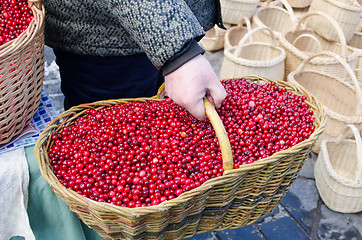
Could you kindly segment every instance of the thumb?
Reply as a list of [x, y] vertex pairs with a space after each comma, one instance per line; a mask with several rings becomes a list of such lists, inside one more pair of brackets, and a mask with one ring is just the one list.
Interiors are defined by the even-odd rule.
[[206, 119], [207, 117], [205, 112], [205, 108], [203, 103], [203, 99], [201, 97], [201, 99], [195, 102], [192, 103], [194, 104], [186, 105], [185, 107], [189, 112], [192, 115], [196, 118], [201, 121]]
[[223, 100], [224, 100], [227, 94], [225, 89], [219, 80], [215, 81], [214, 80], [208, 88], [207, 98], [216, 108], [220, 108]]

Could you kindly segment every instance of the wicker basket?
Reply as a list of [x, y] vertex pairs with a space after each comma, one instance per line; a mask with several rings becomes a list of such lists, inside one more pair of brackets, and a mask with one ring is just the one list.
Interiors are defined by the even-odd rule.
[[34, 17], [26, 30], [15, 39], [0, 46], [0, 138], [0, 145], [8, 143], [15, 137], [22, 132], [25, 126], [30, 123], [39, 106], [40, 101], [44, 75], [44, 9], [40, 3], [43, 1], [29, 1]]
[[[347, 42], [351, 39], [354, 33], [359, 22], [362, 11], [362, 7], [354, 0], [313, 0], [310, 6], [309, 12], [314, 12], [321, 11], [329, 15], [334, 18], [341, 28], [343, 32]], [[307, 26], [313, 29], [317, 33], [328, 40], [335, 41], [339, 40], [338, 36], [332, 27], [330, 27], [330, 22], [325, 19], [318, 16], [314, 16], [307, 21]]]
[[[317, 12], [313, 13], [308, 13], [303, 15], [298, 21], [296, 28], [292, 31], [285, 32], [281, 34], [279, 39], [281, 46], [285, 49], [287, 56], [285, 62], [285, 66], [286, 78], [289, 73], [296, 70], [301, 63], [305, 60], [313, 53], [319, 52], [320, 50], [325, 51], [332, 51], [346, 59], [347, 63], [352, 67], [353, 71], [356, 67], [358, 55], [357, 51], [353, 48], [347, 45], [347, 44], [342, 31], [334, 19], [322, 12]], [[332, 23], [333, 23], [334, 29], [338, 34], [340, 43], [327, 40], [320, 36], [310, 29], [301, 29], [302, 22], [308, 18], [315, 15], [323, 17], [327, 19]], [[307, 69], [313, 69], [317, 71], [326, 72], [339, 78], [345, 77], [346, 73], [345, 69], [335, 58], [328, 56], [321, 56], [314, 59], [308, 64]], [[296, 43], [296, 39], [302, 35], [311, 35], [315, 38], [304, 38], [298, 41], [298, 45], [292, 45]], [[320, 42], [316, 45], [316, 38]]]
[[223, 22], [236, 25], [237, 24], [241, 21], [243, 17], [247, 17], [249, 20], [255, 12], [257, 8], [258, 4], [260, 0], [220, 0], [222, 14]]
[[[362, 146], [360, 133], [354, 125], [347, 125], [344, 130], [338, 138], [326, 139], [321, 143], [321, 150], [316, 163], [314, 171], [315, 179], [317, 188], [323, 201], [327, 207], [334, 211], [344, 213], [356, 213], [362, 211]], [[352, 129], [355, 140], [350, 139], [346, 139], [345, 135], [349, 129]]]
[[206, 32], [205, 36], [201, 39], [200, 43], [203, 48], [207, 51], [216, 51], [220, 50], [224, 48], [224, 39], [226, 31], [226, 30], [221, 28], [216, 25], [213, 28]]
[[[256, 13], [252, 16], [252, 27], [255, 28], [263, 26], [269, 27], [273, 32], [275, 36], [279, 39], [280, 34], [284, 32], [293, 30], [295, 28], [297, 21], [292, 8], [286, 0], [281, 0], [281, 2], [285, 8], [277, 6], [270, 5], [271, 1], [267, 1], [265, 5], [257, 9]], [[268, 42], [270, 38], [268, 31], [261, 31], [255, 37], [255, 41], [259, 41]]]
[[[101, 203], [79, 195], [75, 192], [64, 187], [55, 176], [50, 166], [50, 160], [47, 154], [47, 150], [50, 146], [52, 134], [59, 128], [69, 125], [74, 121], [85, 114], [86, 109], [99, 109], [130, 101], [145, 101], [149, 99], [124, 99], [103, 101], [74, 107], [62, 113], [58, 117], [51, 121], [40, 135], [34, 149], [36, 158], [43, 176], [53, 189], [56, 194], [69, 206], [71, 211], [75, 212], [83, 222], [96, 231], [103, 237], [107, 239], [117, 238], [128, 239], [182, 239], [204, 232], [238, 228], [248, 225], [269, 214], [280, 201], [291, 186], [292, 182], [296, 179], [314, 144], [318, 137], [322, 132], [326, 123], [326, 116], [320, 104], [316, 99], [300, 88], [282, 81], [273, 81], [278, 85], [298, 95], [305, 95], [307, 98], [306, 102], [314, 112], [316, 129], [308, 139], [286, 150], [278, 152], [267, 158], [259, 160], [247, 165], [243, 165], [239, 168], [225, 171], [222, 176], [208, 180], [199, 187], [184, 193], [176, 198], [151, 207], [130, 208], [122, 207], [106, 203]], [[264, 78], [256, 77], [245, 77], [249, 82], [261, 84], [272, 81]], [[209, 115], [210, 107], [206, 107], [209, 119], [218, 118], [217, 115]]]
[[[339, 136], [347, 124], [354, 124], [361, 132], [362, 128], [362, 94], [355, 75], [353, 71], [346, 61], [333, 52], [320, 52], [320, 53], [313, 55], [302, 63], [295, 72], [291, 72], [288, 76], [288, 82], [297, 85], [316, 97], [321, 103], [325, 109], [328, 119], [325, 130], [318, 140], [313, 149], [313, 152], [319, 153], [321, 141], [327, 138], [334, 138]], [[320, 71], [312, 70], [304, 70], [305, 66], [311, 62], [313, 58], [320, 56], [321, 55], [327, 55], [336, 59], [337, 59], [350, 75], [353, 82], [353, 85], [346, 83], [344, 79], [339, 79], [332, 75]]]
[[291, 6], [291, 7], [296, 8], [305, 8], [309, 7], [312, 2], [312, 0], [287, 0], [288, 2]]
[[[247, 32], [251, 30], [251, 24], [249, 19], [245, 17], [244, 16], [242, 20], [238, 25], [228, 28], [225, 34], [224, 45], [224, 49], [225, 49], [236, 46], [245, 35]], [[252, 37], [251, 36], [248, 40], [253, 41]], [[247, 25], [245, 26], [244, 27], [244, 22]]]
[[360, 86], [362, 90], [362, 20], [361, 20], [359, 25], [351, 40], [348, 43], [348, 45], [356, 50], [358, 54], [358, 57], [356, 67], [356, 73], [357, 79], [360, 85]]
[[[256, 75], [274, 80], [284, 80], [284, 63], [286, 55], [284, 50], [280, 47], [278, 47], [273, 33], [268, 27], [258, 27], [260, 28], [255, 28], [248, 32], [241, 40], [237, 46], [226, 49], [224, 49], [224, 57], [220, 72], [220, 79], [235, 78], [241, 77], [247, 75]], [[246, 42], [252, 34], [265, 30], [270, 31], [271, 41], [272, 43], [257, 42], [247, 43]]]

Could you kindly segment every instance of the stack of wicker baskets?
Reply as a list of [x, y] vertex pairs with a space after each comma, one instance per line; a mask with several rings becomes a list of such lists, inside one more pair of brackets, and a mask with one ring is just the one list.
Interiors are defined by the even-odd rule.
[[[326, 117], [322, 108], [318, 101], [302, 89], [292, 84], [281, 81], [273, 81], [258, 77], [246, 77], [249, 82], [261, 84], [269, 81], [298, 95], [303, 95], [307, 97], [306, 102], [314, 112], [316, 131], [306, 140], [288, 149], [276, 153], [271, 156], [240, 167], [239, 169], [226, 170], [222, 176], [207, 181], [199, 187], [184, 193], [176, 198], [151, 207], [128, 208], [95, 201], [78, 194], [62, 185], [53, 173], [47, 151], [51, 144], [52, 135], [85, 114], [87, 109], [98, 109], [105, 108], [130, 101], [146, 101], [151, 100], [146, 98], [102, 101], [74, 107], [66, 111], [50, 122], [40, 135], [35, 147], [35, 156], [39, 164], [41, 172], [54, 191], [80, 218], [83, 222], [107, 239], [121, 238], [126, 239], [180, 239], [189, 237], [203, 232], [237, 228], [248, 225], [269, 214], [280, 201], [298, 175], [314, 144], [324, 129], [326, 122]], [[225, 149], [222, 154], [225, 169], [232, 164], [232, 154], [230, 160], [230, 145], [227, 138], [223, 138], [215, 129], [221, 148]], [[221, 122], [215, 110], [206, 104], [205, 105], [207, 114], [214, 128], [220, 126]], [[157, 97], [151, 99], [157, 101]]]
[[29, 1], [34, 17], [26, 30], [15, 39], [0, 46], [0, 140], [0, 145], [8, 143], [19, 134], [21, 133], [26, 125], [30, 123], [39, 106], [43, 84], [44, 72], [44, 9], [41, 4], [42, 0]]

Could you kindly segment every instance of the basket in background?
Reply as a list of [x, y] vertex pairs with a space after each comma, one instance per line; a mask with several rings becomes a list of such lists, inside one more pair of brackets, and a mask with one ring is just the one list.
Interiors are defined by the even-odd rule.
[[[339, 136], [347, 124], [354, 124], [362, 132], [362, 94], [358, 84], [357, 79], [352, 69], [344, 59], [332, 52], [325, 51], [313, 55], [307, 59], [300, 65], [296, 71], [292, 72], [288, 75], [288, 82], [295, 84], [304, 89], [314, 96], [320, 101], [324, 108], [328, 118], [325, 130], [316, 143], [313, 148], [313, 152], [319, 153], [321, 142], [327, 138], [334, 138]], [[304, 70], [305, 66], [311, 62], [313, 58], [320, 56], [321, 55], [327, 55], [336, 59], [346, 70], [349, 74], [352, 81], [352, 85], [348, 83], [343, 79], [336, 78], [336, 77], [322, 71], [314, 70]]]
[[[320, 11], [325, 13], [332, 17], [338, 24], [341, 28], [344, 34], [345, 38], [347, 42], [351, 39], [354, 33], [359, 22], [362, 11], [362, 6], [360, 6], [356, 0], [313, 0], [309, 8], [308, 12], [315, 12]], [[313, 16], [312, 18], [308, 19], [307, 26], [313, 29], [317, 33], [323, 37], [329, 40], [334, 41], [338, 41], [339, 37], [332, 27], [330, 27], [331, 23], [325, 19], [319, 16]]]
[[[279, 6], [271, 5], [272, 1], [268, 0], [263, 6], [259, 7], [255, 13], [252, 18], [252, 26], [253, 28], [265, 26], [271, 29], [278, 40], [280, 35], [280, 34], [284, 32], [293, 30], [295, 27], [297, 22], [297, 18], [295, 16], [292, 8], [286, 0], [280, 0], [283, 6]], [[260, 31], [255, 37], [255, 41], [264, 41], [268, 42], [270, 38], [268, 31]]]
[[[344, 213], [356, 213], [362, 211], [362, 149], [361, 136], [357, 128], [353, 125], [348, 124], [339, 137], [335, 138], [325, 139], [322, 143], [320, 152], [317, 159], [314, 171], [315, 179], [317, 188], [323, 201], [327, 207], [334, 211]], [[345, 138], [348, 129], [352, 129], [354, 140]]]
[[205, 36], [200, 40], [200, 43], [203, 48], [207, 51], [215, 51], [220, 50], [224, 48], [224, 38], [226, 30], [221, 28], [216, 25], [213, 28], [206, 32]]
[[[312, 54], [321, 51], [331, 51], [343, 57], [352, 68], [354, 71], [356, 68], [358, 54], [355, 49], [347, 45], [343, 32], [336, 21], [333, 18], [326, 14], [321, 12], [314, 12], [312, 13], [307, 13], [300, 17], [296, 27], [294, 30], [285, 32], [281, 34], [279, 39], [281, 46], [285, 49], [287, 56], [285, 62], [285, 74], [286, 78], [290, 72], [294, 71]], [[339, 38], [339, 42], [330, 41], [320, 36], [310, 29], [306, 28], [302, 28], [302, 23], [312, 16], [321, 16], [331, 22], [334, 30], [337, 32]], [[319, 56], [313, 59], [306, 67], [308, 69], [312, 69], [318, 71], [325, 72], [333, 76], [340, 78], [344, 78], [346, 74], [345, 68], [333, 57], [326, 55], [328, 56]], [[303, 37], [303, 39], [295, 40], [302, 35], [305, 36], [314, 36], [312, 37]], [[316, 39], [318, 43], [316, 45]]]
[[24, 127], [30, 123], [39, 106], [40, 102], [44, 76], [44, 10], [41, 0], [28, 1], [34, 16], [27, 29], [16, 38], [0, 46], [0, 138], [0, 145], [5, 144], [9, 142], [23, 131]]
[[[272, 80], [284, 80], [284, 67], [286, 54], [283, 48], [278, 47], [277, 41], [272, 31], [266, 27], [258, 27], [260, 28], [255, 28], [248, 32], [241, 40], [238, 45], [230, 48], [224, 49], [224, 57], [220, 72], [220, 79], [237, 78], [247, 75], [255, 75], [271, 79]], [[261, 42], [257, 42], [245, 43], [253, 34], [264, 30], [269, 31], [271, 43]]]
[[242, 19], [244, 17], [248, 17], [246, 18], [251, 19], [252, 16], [255, 12], [260, 1], [261, 0], [220, 0], [222, 16], [223, 22], [226, 23], [235, 25], [239, 23]]
[[360, 86], [362, 90], [362, 17], [360, 21], [360, 22], [352, 38], [348, 43], [348, 45], [356, 50], [358, 54], [357, 62], [356, 67], [356, 73], [357, 79], [360, 85]]
[[[287, 91], [306, 96], [306, 103], [314, 113], [315, 119], [315, 130], [309, 138], [288, 149], [276, 153], [268, 157], [240, 167], [239, 169], [226, 170], [222, 176], [208, 180], [198, 187], [182, 194], [178, 197], [150, 207], [129, 208], [95, 201], [78, 194], [62, 185], [52, 171], [47, 149], [51, 147], [52, 135], [86, 114], [87, 108], [96, 110], [131, 101], [148, 101], [148, 98], [108, 100], [76, 106], [62, 113], [49, 123], [39, 137], [34, 149], [36, 158], [43, 176], [52, 188], [56, 195], [60, 197], [81, 220], [105, 239], [119, 238], [126, 239], [182, 239], [204, 232], [238, 228], [251, 224], [270, 213], [281, 200], [299, 173], [310, 152], [313, 145], [323, 131], [326, 123], [326, 116], [318, 100], [302, 89], [292, 84], [282, 81], [274, 81], [259, 77], [244, 77], [248, 82], [260, 84], [273, 82], [280, 87], [285, 87]], [[205, 105], [207, 114], [215, 130], [218, 116], [210, 114], [210, 106]], [[220, 145], [227, 146], [223, 141], [228, 141], [217, 134]], [[223, 162], [230, 162], [226, 154], [222, 153]], [[149, 99], [157, 101], [157, 97]]]
[[[233, 26], [227, 29], [227, 30], [224, 37], [224, 49], [231, 48], [229, 47], [237, 46], [240, 41], [245, 35], [247, 32], [251, 30], [251, 24], [249, 19], [245, 17], [244, 16], [240, 23], [238, 23], [238, 25]], [[253, 41], [252, 38], [253, 37], [250, 37], [250, 41]], [[243, 25], [245, 24], [246, 26]]]
[[312, 2], [312, 0], [287, 0], [288, 2], [291, 6], [291, 7], [296, 8], [305, 8], [309, 7]]

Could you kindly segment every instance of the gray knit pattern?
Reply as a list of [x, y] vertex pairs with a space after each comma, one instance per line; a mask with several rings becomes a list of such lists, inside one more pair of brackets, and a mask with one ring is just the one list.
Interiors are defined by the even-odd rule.
[[45, 0], [45, 40], [47, 45], [57, 50], [69, 51], [78, 54], [101, 56], [118, 56], [135, 54], [145, 52], [151, 61], [157, 68], [161, 68], [163, 64], [182, 48], [186, 42], [203, 35], [216, 23], [216, 0], [88, 0]]

